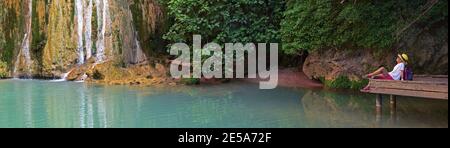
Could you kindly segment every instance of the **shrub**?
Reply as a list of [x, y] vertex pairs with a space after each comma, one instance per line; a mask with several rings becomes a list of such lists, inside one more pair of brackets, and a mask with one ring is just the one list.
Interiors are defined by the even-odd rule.
[[181, 84], [182, 83], [186, 85], [199, 85], [200, 83], [200, 79], [196, 78], [184, 78], [181, 80]]
[[338, 76], [336, 79], [332, 80], [327, 80], [323, 77], [320, 77], [319, 79], [327, 88], [340, 89], [346, 89], [359, 90], [366, 86], [368, 84], [368, 80], [367, 79], [361, 80], [351, 80], [346, 76], [340, 75], [342, 76]]
[[0, 78], [4, 78], [8, 76], [8, 72], [7, 63], [2, 61], [0, 61]]

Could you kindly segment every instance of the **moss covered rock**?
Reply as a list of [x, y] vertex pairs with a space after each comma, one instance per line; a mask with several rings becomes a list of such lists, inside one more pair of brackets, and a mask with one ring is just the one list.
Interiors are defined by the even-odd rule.
[[8, 77], [8, 70], [7, 63], [2, 61], [0, 61], [0, 78], [3, 78]]

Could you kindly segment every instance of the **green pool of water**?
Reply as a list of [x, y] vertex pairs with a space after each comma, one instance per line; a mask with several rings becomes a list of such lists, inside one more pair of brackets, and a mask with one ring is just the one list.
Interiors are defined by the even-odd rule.
[[374, 96], [355, 92], [337, 92], [321, 90], [312, 90], [296, 88], [279, 88], [272, 90], [258, 90], [259, 85], [240, 82], [236, 82], [220, 85], [196, 86], [183, 86], [159, 88], [153, 87], [109, 86], [69, 82], [58, 82], [31, 80], [0, 80], [0, 127], [132, 127], [154, 127], [163, 128], [170, 127], [195, 128], [202, 127], [221, 128], [236, 127], [240, 128], [319, 127], [448, 127], [448, 101], [407, 98], [399, 98], [398, 107], [395, 113], [391, 113], [389, 105], [385, 104], [382, 114], [377, 119], [374, 103]]

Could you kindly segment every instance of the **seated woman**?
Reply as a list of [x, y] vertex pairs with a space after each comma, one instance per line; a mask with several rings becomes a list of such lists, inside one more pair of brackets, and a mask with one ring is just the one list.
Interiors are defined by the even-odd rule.
[[[398, 54], [398, 56], [396, 60], [397, 64], [391, 72], [389, 72], [383, 67], [380, 68], [374, 72], [366, 75], [365, 77], [375, 79], [394, 80], [404, 80], [404, 72], [408, 59], [409, 59], [407, 55], [405, 54]], [[363, 89], [365, 91], [366, 91], [370, 90], [370, 84]]]

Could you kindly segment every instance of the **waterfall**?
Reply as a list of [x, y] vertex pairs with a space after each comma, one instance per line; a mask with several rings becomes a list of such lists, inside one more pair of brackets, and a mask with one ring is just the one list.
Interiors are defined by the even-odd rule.
[[[85, 0], [83, 4], [83, 0], [77, 0], [75, 1], [76, 11], [76, 19], [78, 24], [77, 29], [78, 43], [77, 48], [79, 59], [79, 64], [84, 64], [86, 60], [87, 60], [92, 57], [92, 18], [93, 4], [92, 0]], [[98, 22], [99, 20], [103, 18], [99, 18]], [[83, 30], [84, 32], [84, 37], [83, 34]], [[84, 38], [84, 43], [83, 40], [83, 36]]]
[[77, 33], [78, 41], [77, 48], [79, 60], [78, 58], [78, 64], [84, 64], [85, 60], [84, 59], [83, 34], [83, 30], [84, 24], [83, 26], [84, 21], [83, 12], [83, 5], [82, 0], [75, 0], [75, 8], [76, 6], [75, 12], [76, 10], [75, 15], [77, 19], [76, 19], [78, 24], [77, 25]]
[[146, 60], [147, 60], [144, 53], [143, 53], [140, 43], [138, 39], [138, 32], [136, 31], [134, 31], [135, 33], [134, 37], [136, 49], [135, 49], [134, 53], [135, 59], [134, 57], [135, 61], [133, 61], [137, 64], [138, 63], [140, 63]]
[[86, 55], [86, 59], [87, 59], [91, 58], [92, 54], [92, 39], [91, 41], [92, 35], [92, 17], [93, 5], [92, 0], [88, 0], [87, 9], [85, 11], [85, 41]]
[[22, 42], [21, 49], [18, 54], [15, 64], [13, 72], [14, 77], [18, 76], [17, 72], [19, 68], [21, 63], [20, 62], [22, 58], [23, 58], [26, 70], [25, 69], [26, 75], [26, 77], [30, 78], [32, 74], [31, 71], [31, 62], [30, 49], [30, 45], [32, 29], [32, 0], [28, 0], [28, 13], [25, 17], [25, 32], [24, 38]]
[[[93, 4], [93, 0], [84, 0], [85, 3], [83, 3], [83, 0], [75, 0], [76, 6], [76, 17], [78, 24], [77, 28], [78, 44], [77, 48], [79, 59], [79, 64], [84, 64], [86, 60], [92, 57], [92, 24]], [[109, 7], [108, 0], [95, 0], [95, 4], [97, 8], [97, 22], [99, 27], [97, 31], [98, 31], [98, 39], [96, 43], [96, 47], [97, 49], [96, 53], [97, 63], [102, 62], [105, 58], [105, 49], [104, 45], [105, 40], [106, 28], [108, 24], [109, 14]], [[85, 48], [85, 54], [83, 53]], [[83, 35], [84, 30], [84, 36]]]
[[[25, 62], [27, 70], [27, 76], [30, 77], [31, 75], [31, 59], [29, 50], [30, 48], [30, 44], [31, 34], [30, 35], [26, 34], [25, 33], [25, 38], [24, 43], [22, 49], [22, 53], [25, 59]], [[31, 31], [29, 32], [31, 33]]]
[[97, 61], [95, 62], [99, 63], [103, 62], [105, 59], [105, 36], [108, 23], [109, 15], [109, 5], [108, 0], [96, 0], [98, 24], [99, 27], [98, 32], [97, 49], [96, 55], [97, 59]]
[[68, 71], [70, 72], [64, 73], [61, 75], [61, 79], [58, 79], [52, 80], [49, 82], [63, 82], [67, 81], [67, 77], [69, 76], [71, 72], [75, 70], [76, 69], [71, 69], [73, 70]]
[[136, 64], [141, 63], [146, 61], [147, 59], [145, 55], [142, 50], [139, 40], [139, 35], [135, 28], [133, 24], [134, 22], [132, 15], [133, 16], [132, 12], [130, 8], [130, 5], [128, 5], [126, 9], [127, 10], [126, 12], [128, 17], [126, 20], [128, 28], [125, 28], [127, 37], [129, 37], [130, 41], [126, 46], [125, 44], [125, 48], [130, 49], [125, 52], [125, 60], [130, 64]]

